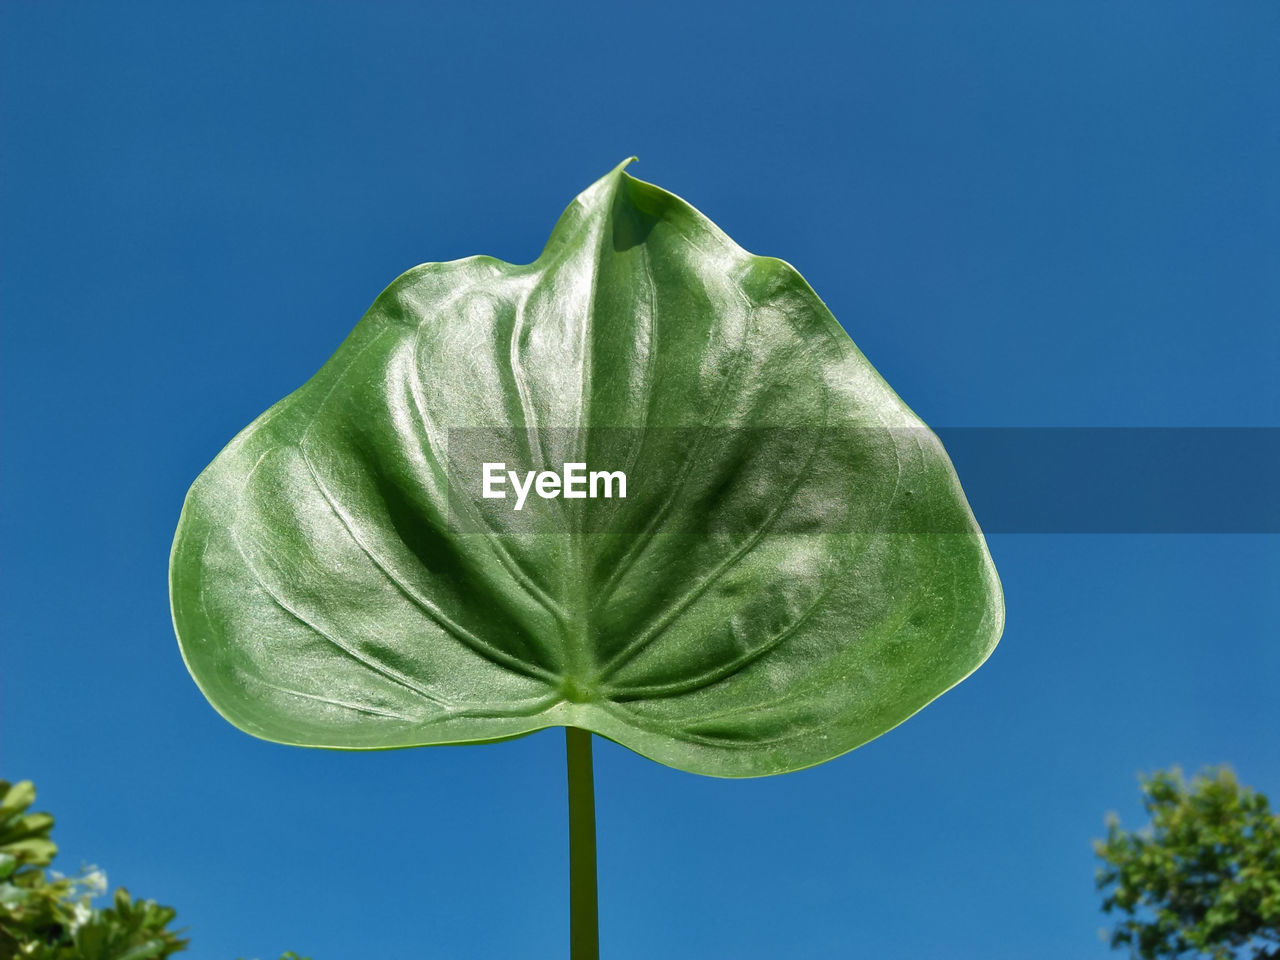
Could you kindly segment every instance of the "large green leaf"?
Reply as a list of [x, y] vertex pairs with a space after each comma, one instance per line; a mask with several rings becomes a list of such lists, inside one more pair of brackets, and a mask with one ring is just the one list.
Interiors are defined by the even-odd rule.
[[[292, 744], [359, 749], [498, 740], [556, 725], [583, 727], [670, 766], [720, 777], [777, 774], [825, 761], [889, 730], [976, 669], [1001, 635], [1004, 608], [994, 567], [942, 446], [876, 373], [804, 280], [786, 262], [750, 255], [684, 201], [617, 168], [580, 195], [560, 218], [541, 257], [523, 267], [484, 257], [418, 266], [392, 282], [321, 371], [240, 433], [195, 482], [184, 506], [170, 562], [173, 614], [184, 657], [201, 690], [228, 720], [255, 736]], [[485, 458], [532, 465], [573, 460], [628, 473], [627, 499], [531, 502], [517, 514], [511, 500], [479, 499], [476, 469]]]

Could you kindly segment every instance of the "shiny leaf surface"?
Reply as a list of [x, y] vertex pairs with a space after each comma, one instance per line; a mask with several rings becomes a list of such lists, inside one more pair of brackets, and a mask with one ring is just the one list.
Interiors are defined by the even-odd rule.
[[[1003, 603], [991, 559], [942, 446], [882, 380], [799, 274], [783, 261], [750, 255], [682, 200], [617, 168], [580, 195], [560, 218], [541, 257], [523, 267], [484, 257], [418, 266], [391, 283], [321, 371], [240, 433], [194, 483], [183, 510], [170, 562], [172, 611], [184, 657], [201, 690], [227, 719], [256, 736], [292, 744], [358, 749], [491, 741], [561, 724], [591, 730], [669, 766], [720, 777], [777, 774], [828, 760], [890, 729], [971, 673], [992, 651], [1003, 625]], [[557, 469], [570, 459], [627, 473], [627, 498], [570, 501], [530, 498], [527, 512], [478, 494], [477, 468], [489, 459]]]

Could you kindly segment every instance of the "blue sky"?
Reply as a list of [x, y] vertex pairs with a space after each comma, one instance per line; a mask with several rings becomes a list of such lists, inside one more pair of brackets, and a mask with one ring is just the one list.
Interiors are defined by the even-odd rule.
[[[319, 960], [389, 957], [561, 957], [566, 935], [564, 767], [558, 731], [488, 747], [345, 754], [280, 747], [246, 737], [217, 717], [188, 678], [172, 635], [166, 596], [167, 551], [186, 486], [239, 427], [318, 369], [381, 288], [410, 265], [480, 253], [528, 262], [573, 194], [633, 152], [635, 174], [688, 198], [746, 247], [796, 264], [884, 376], [928, 422], [943, 426], [1280, 426], [1280, 8], [1269, 2], [1161, 2], [647, 5], [604, 12], [584, 4], [26, 4], [0, 5], [0, 397], [4, 454], [0, 468], [0, 777], [33, 779], [57, 821], [64, 870], [92, 861], [135, 893], [176, 904], [198, 960], [306, 951]], [[1001, 647], [976, 675], [905, 725], [854, 753], [799, 775], [725, 782], [670, 771], [610, 744], [597, 745], [602, 939], [611, 958], [674, 957], [1103, 958], [1090, 846], [1109, 808], [1137, 823], [1137, 770], [1231, 761], [1244, 779], [1280, 798], [1280, 539], [1273, 536], [1000, 535], [989, 541], [1007, 593], [1008, 625]]]

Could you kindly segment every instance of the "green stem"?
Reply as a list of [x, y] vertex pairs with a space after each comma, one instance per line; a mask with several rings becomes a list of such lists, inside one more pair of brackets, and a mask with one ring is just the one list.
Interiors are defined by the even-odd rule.
[[599, 950], [595, 818], [591, 732], [566, 726], [566, 748], [568, 784], [570, 885], [570, 960], [599, 960]]

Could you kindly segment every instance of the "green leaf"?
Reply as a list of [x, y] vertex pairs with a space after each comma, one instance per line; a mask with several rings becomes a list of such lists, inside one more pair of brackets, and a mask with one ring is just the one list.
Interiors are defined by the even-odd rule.
[[[587, 729], [678, 769], [718, 776], [773, 775], [823, 762], [882, 734], [966, 677], [991, 653], [1003, 626], [1003, 603], [991, 559], [942, 446], [878, 375], [800, 275], [783, 261], [750, 255], [681, 199], [626, 174], [621, 165], [580, 195], [561, 216], [541, 257], [523, 267], [484, 257], [414, 267], [383, 292], [329, 362], [306, 384], [253, 421], [195, 481], [183, 509], [171, 559], [171, 606], [184, 657], [201, 690], [228, 720], [257, 737], [300, 745], [361, 749], [500, 740], [558, 725]], [[529, 469], [572, 459], [628, 474], [627, 498], [531, 501], [528, 513], [512, 511], [512, 500], [481, 500], [475, 468], [495, 451]]]
[[28, 780], [11, 784], [7, 781], [0, 780], [0, 820], [6, 820], [13, 815], [24, 810], [34, 802], [35, 792], [33, 782]]
[[25, 812], [35, 800], [35, 790], [31, 781], [23, 781], [13, 784], [0, 780], [0, 855], [13, 857], [17, 863], [29, 867], [47, 866], [57, 854], [57, 846], [49, 838], [54, 821], [48, 813], [29, 814]]

